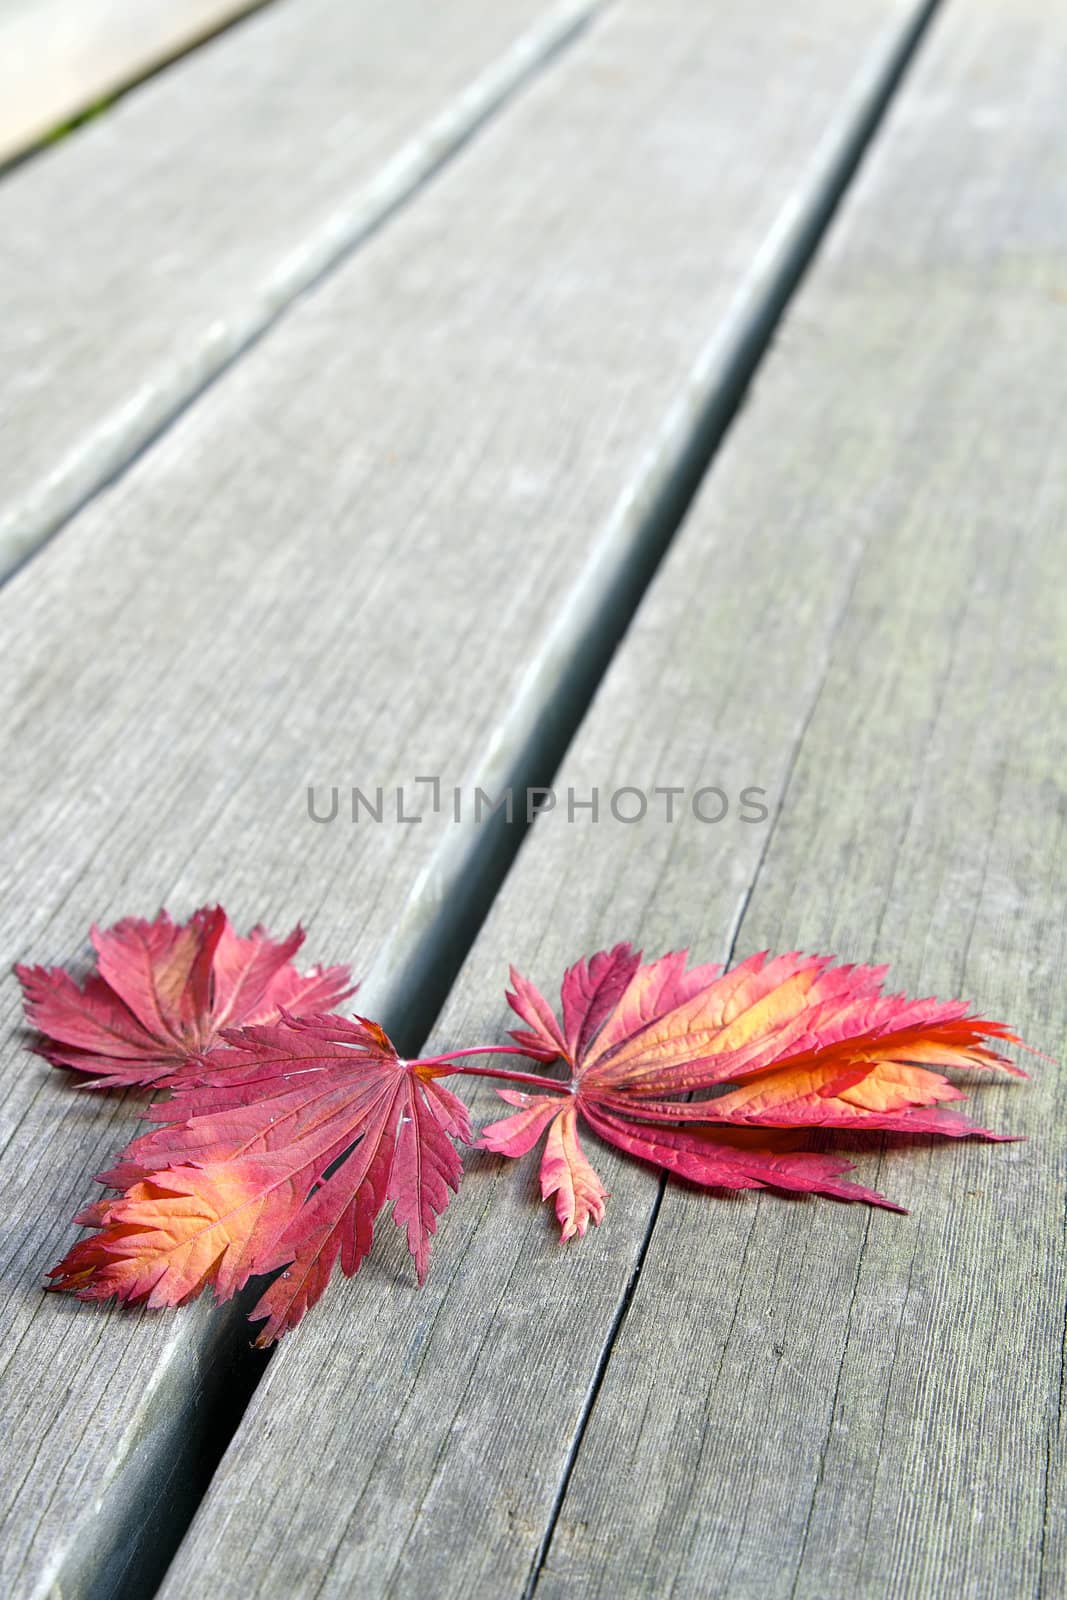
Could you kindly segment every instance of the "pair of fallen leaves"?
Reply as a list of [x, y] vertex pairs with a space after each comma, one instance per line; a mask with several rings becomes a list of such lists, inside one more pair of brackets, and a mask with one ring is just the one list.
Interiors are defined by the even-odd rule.
[[[508, 1001], [523, 1023], [512, 1041], [413, 1060], [401, 1058], [377, 1022], [330, 1013], [353, 992], [344, 966], [299, 973], [293, 963], [303, 933], [274, 942], [261, 927], [239, 938], [221, 908], [204, 908], [181, 926], [162, 913], [152, 922], [130, 919], [92, 934], [98, 969], [81, 987], [61, 968], [19, 967], [28, 1020], [43, 1036], [36, 1048], [54, 1064], [86, 1073], [91, 1088], [154, 1087], [174, 1091], [143, 1113], [159, 1127], [132, 1142], [100, 1181], [120, 1194], [92, 1204], [74, 1220], [92, 1230], [48, 1276], [80, 1297], [177, 1306], [212, 1284], [219, 1301], [234, 1295], [255, 1275], [278, 1273], [251, 1313], [264, 1346], [297, 1324], [322, 1293], [337, 1261], [350, 1276], [370, 1251], [375, 1219], [391, 1203], [423, 1282], [436, 1225], [463, 1173], [455, 1141], [471, 1142], [468, 1108], [439, 1080], [455, 1074], [496, 1077], [513, 1113], [481, 1130], [478, 1146], [518, 1158], [544, 1138], [540, 1182], [567, 1239], [602, 1220], [607, 1193], [579, 1142], [579, 1120], [609, 1144], [699, 1185], [732, 1189], [769, 1187], [901, 1209], [843, 1177], [851, 1165], [838, 1157], [795, 1150], [796, 1130], [816, 1127], [999, 1138], [944, 1106], [963, 1095], [937, 1068], [995, 1068], [1026, 1076], [986, 1041], [1021, 1043], [1005, 1025], [968, 1014], [967, 1004], [883, 994], [885, 967], [838, 965], [824, 956], [756, 954], [734, 968], [687, 966], [685, 951], [646, 963], [626, 942], [574, 964], [563, 977], [559, 1018], [533, 985], [513, 970]], [[505, 1055], [564, 1065], [564, 1075], [471, 1065], [471, 1057]]]

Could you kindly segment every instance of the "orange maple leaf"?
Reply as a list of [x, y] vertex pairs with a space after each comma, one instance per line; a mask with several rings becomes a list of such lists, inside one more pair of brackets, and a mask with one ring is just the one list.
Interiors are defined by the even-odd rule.
[[686, 967], [687, 952], [674, 952], [648, 964], [626, 943], [571, 966], [563, 979], [561, 1020], [530, 982], [513, 970], [509, 1003], [527, 1026], [512, 1033], [523, 1052], [545, 1063], [561, 1058], [571, 1070], [567, 1084], [546, 1081], [543, 1095], [500, 1089], [501, 1096], [520, 1110], [483, 1130], [479, 1146], [514, 1157], [527, 1153], [548, 1131], [540, 1178], [544, 1197], [554, 1195], [564, 1240], [603, 1217], [605, 1191], [579, 1144], [578, 1118], [610, 1144], [701, 1185], [732, 1188], [774, 1187], [893, 1207], [882, 1196], [843, 1179], [851, 1164], [834, 1156], [796, 1151], [787, 1129], [860, 1128], [998, 1139], [941, 1104], [963, 1098], [961, 1091], [934, 1068], [994, 1068], [1026, 1076], [985, 1040], [1021, 1043], [1004, 1025], [968, 1014], [967, 1004], [882, 994], [885, 967], [835, 965], [831, 957], [758, 953], [726, 973], [718, 966]]

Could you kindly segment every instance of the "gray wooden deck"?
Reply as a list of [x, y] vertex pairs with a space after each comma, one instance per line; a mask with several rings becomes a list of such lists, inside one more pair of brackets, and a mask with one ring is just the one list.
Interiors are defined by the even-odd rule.
[[[3, 562], [2, 962], [77, 960], [90, 922], [221, 899], [239, 924], [308, 925], [310, 959], [352, 960], [366, 1009], [411, 1049], [502, 1034], [509, 960], [551, 990], [567, 960], [619, 937], [721, 960], [767, 946], [889, 961], [901, 987], [971, 997], [1058, 1060], [1067, 1046], [1067, 463], [1060, 438], [1067, 401], [1067, 14], [1041, 0], [765, 0], [514, 0], [274, 1], [0, 178], [0, 558]], [[612, 1196], [603, 1226], [562, 1250], [525, 1168], [474, 1156], [420, 1292], [391, 1229], [268, 1361], [251, 1353], [239, 1308], [158, 1314], [80, 1305], [39, 1291], [96, 1173], [135, 1127], [136, 1099], [86, 1097], [26, 1051], [16, 986], [0, 989], [4, 1223], [0, 1305], [1, 1593], [24, 1597], [688, 1597], [1043, 1597], [1067, 1593], [1067, 1488], [1063, 1441], [1065, 1161], [1059, 1068], [983, 1091], [983, 1116], [1028, 1142], [858, 1150], [861, 1175], [912, 1209], [908, 1217], [758, 1194], [710, 1198], [597, 1151]], [[567, 818], [566, 793], [705, 784], [767, 791], [766, 823]], [[420, 773], [465, 789], [553, 784], [562, 802], [527, 831], [434, 815]], [[418, 826], [311, 822], [307, 785], [403, 789]]]

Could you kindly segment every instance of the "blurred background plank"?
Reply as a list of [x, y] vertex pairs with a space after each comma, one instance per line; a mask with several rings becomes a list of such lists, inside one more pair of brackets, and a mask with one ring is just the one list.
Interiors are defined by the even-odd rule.
[[427, 0], [281, 0], [168, 69], [57, 145], [0, 179], [0, 491], [0, 578], [105, 483], [304, 290], [371, 232], [573, 35], [596, 9], [595, 0], [451, 0], [447, 7]]
[[264, 0], [4, 0], [0, 7], [0, 164], [20, 154], [65, 124], [262, 4]]

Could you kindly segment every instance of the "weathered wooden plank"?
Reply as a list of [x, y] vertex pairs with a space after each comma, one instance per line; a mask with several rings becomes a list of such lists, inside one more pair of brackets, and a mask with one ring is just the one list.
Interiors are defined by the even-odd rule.
[[[973, 6], [945, 24], [803, 296], [567, 761], [556, 788], [605, 797], [620, 785], [765, 786], [774, 804], [773, 832], [727, 823], [637, 826], [566, 820], [565, 801], [534, 829], [434, 1034], [434, 1048], [502, 1033], [505, 964], [515, 959], [547, 986], [582, 948], [634, 934], [652, 949], [690, 940], [704, 953], [798, 944], [890, 959], [902, 985], [974, 996], [1055, 1054], [1062, 1045], [1064, 708], [1064, 467], [1053, 445], [1065, 381], [1052, 331], [1060, 286], [1058, 245], [1043, 198], [1058, 167], [1057, 30], [1051, 19]], [[196, 1573], [226, 1594], [519, 1593], [533, 1568], [537, 1593], [706, 1594], [1032, 1594], [1061, 1534], [1062, 1480], [1045, 1478], [1046, 1441], [1056, 1422], [1064, 1289], [1061, 1229], [1064, 1177], [1055, 1071], [1040, 1066], [1034, 1085], [983, 1089], [982, 1114], [1034, 1143], [857, 1152], [865, 1173], [915, 1209], [911, 1220], [756, 1196], [717, 1200], [670, 1190], [645, 1255], [656, 1179], [597, 1152], [613, 1194], [604, 1228], [561, 1252], [527, 1174], [480, 1157], [441, 1229], [432, 1279], [421, 1296], [407, 1284], [401, 1250], [381, 1239], [368, 1275], [338, 1291], [272, 1364], [162, 1592], [177, 1597]], [[623, 1294], [623, 1322], [543, 1567], [538, 1552]], [[1008, 143], [994, 135], [1006, 96], [1030, 108]]]
[[[239, 921], [309, 919], [316, 957], [350, 952], [359, 971], [388, 946], [368, 995], [402, 1028], [429, 952], [443, 962], [492, 836], [455, 829], [409, 789], [416, 772], [467, 785], [529, 775], [567, 696], [655, 543], [657, 501], [721, 393], [847, 148], [864, 122], [916, 13], [891, 2], [867, 14], [823, 0], [779, 73], [792, 24], [768, 31], [765, 16], [635, 2], [618, 8], [484, 140], [242, 362], [6, 589], [0, 607], [10, 637], [4, 687], [9, 703], [3, 780], [13, 882], [0, 900], [4, 958], [61, 960], [79, 950], [89, 919], [221, 896]], [[77, 1594], [145, 1566], [189, 1484], [188, 1444], [228, 1381], [210, 1348], [221, 1337], [205, 1306], [175, 1319], [92, 1310], [39, 1296], [40, 1271], [71, 1238], [65, 1218], [130, 1125], [129, 1106], [80, 1096], [18, 1050], [14, 986], [4, 990], [5, 1141], [0, 1170], [13, 1227], [3, 1303], [4, 1425], [25, 1478], [15, 1478], [4, 1548], [8, 1589]], [[304, 815], [306, 785], [407, 783], [419, 826], [315, 825]], [[605, 1317], [616, 1303], [648, 1205], [638, 1189], [613, 1279], [595, 1291]], [[539, 1530], [560, 1467], [558, 1437], [523, 1515]], [[461, 1327], [470, 1310], [464, 1295], [443, 1305], [440, 1331]], [[496, 1237], [487, 1269], [505, 1286], [510, 1268]], [[405, 1273], [397, 1304], [423, 1316], [430, 1300], [409, 1298]], [[386, 1253], [360, 1286], [392, 1282]]]
[[397, 208], [596, 11], [596, 0], [460, 0], [446, 7], [405, 0], [385, 6], [324, 0], [281, 0], [135, 92], [70, 139], [8, 175], [0, 186], [0, 298], [5, 306], [0, 335], [0, 576], [10, 570], [116, 473], [295, 299]]
[[116, 0], [8, 0], [0, 10], [0, 162], [10, 160], [68, 121], [196, 45], [237, 18], [258, 7], [262, 0]]

